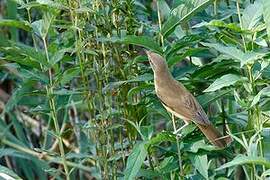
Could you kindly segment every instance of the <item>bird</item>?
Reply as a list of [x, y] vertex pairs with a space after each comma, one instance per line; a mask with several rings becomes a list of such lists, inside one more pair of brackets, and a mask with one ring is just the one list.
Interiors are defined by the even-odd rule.
[[228, 146], [232, 142], [232, 138], [228, 135], [224, 137], [219, 131], [211, 122], [203, 109], [194, 96], [187, 90], [183, 84], [174, 79], [168, 68], [166, 61], [162, 56], [154, 52], [146, 50], [150, 65], [153, 71], [154, 75], [154, 81], [155, 91], [157, 96], [166, 110], [174, 116], [179, 118], [183, 120], [185, 124], [180, 128], [174, 132], [176, 134], [189, 124], [193, 122], [202, 132], [210, 142], [214, 145], [219, 148], [224, 148]]

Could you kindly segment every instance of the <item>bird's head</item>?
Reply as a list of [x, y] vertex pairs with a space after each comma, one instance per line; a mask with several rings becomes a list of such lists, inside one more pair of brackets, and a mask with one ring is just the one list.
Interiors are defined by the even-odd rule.
[[149, 62], [151, 66], [151, 67], [155, 73], [167, 72], [168, 70], [168, 68], [164, 58], [158, 54], [150, 51], [146, 51], [147, 57], [148, 55]]

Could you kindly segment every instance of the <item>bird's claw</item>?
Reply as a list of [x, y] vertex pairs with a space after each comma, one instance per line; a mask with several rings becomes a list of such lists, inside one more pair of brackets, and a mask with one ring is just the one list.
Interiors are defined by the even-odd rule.
[[174, 131], [173, 134], [175, 135], [179, 138], [183, 137], [182, 136], [182, 134], [181, 134], [176, 131]]

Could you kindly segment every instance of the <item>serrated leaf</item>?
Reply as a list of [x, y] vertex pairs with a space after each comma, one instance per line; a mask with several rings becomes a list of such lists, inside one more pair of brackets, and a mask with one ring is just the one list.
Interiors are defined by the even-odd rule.
[[122, 85], [128, 83], [137, 82], [141, 82], [153, 80], [153, 75], [148, 73], [144, 73], [146, 74], [143, 74], [132, 79], [131, 79], [124, 81], [113, 82], [108, 84], [108, 85], [103, 88], [104, 93], [105, 92], [112, 89], [117, 88]]
[[170, 67], [176, 64], [185, 58], [188, 57], [196, 56], [196, 55], [204, 52], [208, 49], [204, 48], [190, 48], [184, 52], [181, 56], [175, 56], [169, 59], [168, 62], [168, 66]]
[[59, 9], [63, 10], [67, 10], [70, 8], [66, 6], [61, 3], [60, 2], [62, 1], [57, 2], [49, 0], [37, 0], [36, 2], [42, 5], [46, 5], [50, 7]]
[[131, 180], [135, 179], [135, 178], [141, 167], [147, 155], [147, 152], [145, 146], [146, 142], [142, 142], [140, 143], [135, 145], [135, 146], [132, 151], [132, 152], [129, 156], [127, 161], [127, 165], [125, 170], [124, 173], [125, 174], [124, 179], [127, 180]]
[[238, 61], [241, 63], [241, 67], [242, 67], [246, 64], [250, 63], [254, 63], [254, 61], [263, 58], [265, 55], [265, 53], [259, 53], [251, 51], [247, 52], [246, 53], [242, 51], [236, 47], [230, 46], [225, 46], [220, 44], [212, 43], [200, 43], [203, 44], [205, 46], [207, 46], [215, 49], [221, 53], [227, 55], [228, 57]]
[[226, 28], [236, 32], [243, 32], [243, 30], [241, 30], [240, 26], [236, 25], [238, 24], [232, 23], [228, 23], [228, 24], [223, 21], [219, 20], [211, 20], [210, 22], [205, 24], [205, 25], [210, 26], [212, 26], [222, 28]]
[[177, 169], [178, 167], [179, 169], [178, 159], [177, 159], [172, 156], [168, 157], [164, 158], [164, 159], [157, 168], [160, 173], [165, 174], [169, 173]]
[[254, 28], [259, 22], [262, 16], [263, 7], [260, 1], [255, 1], [254, 4], [249, 4], [244, 10], [242, 14], [242, 18], [243, 28], [246, 29], [250, 30]]
[[133, 97], [137, 94], [138, 94], [143, 91], [147, 89], [152, 89], [153, 87], [153, 85], [149, 84], [141, 84], [143, 85], [136, 86], [132, 88], [129, 90], [127, 95], [128, 101], [129, 102], [132, 104], [133, 104]]
[[0, 177], [4, 179], [13, 180], [22, 180], [22, 178], [21, 178], [14, 172], [10, 169], [8, 169], [8, 168], [1, 165], [0, 166]]
[[32, 29], [30, 25], [27, 21], [20, 21], [9, 19], [1, 19], [0, 22], [0, 26], [6, 26], [19, 28], [29, 32], [29, 31], [33, 30]]
[[35, 49], [35, 48], [21, 43], [12, 41], [8, 41], [9, 45], [10, 46], [4, 47], [2, 47], [3, 51], [5, 51], [7, 55], [4, 57], [10, 61], [14, 61], [19, 64], [22, 64], [28, 66], [32, 68], [39, 68], [40, 64], [41, 64], [46, 67], [48, 67], [48, 63], [47, 63], [45, 55], [43, 51], [39, 49]]
[[250, 106], [251, 107], [252, 107], [260, 101], [261, 96], [265, 95], [270, 96], [270, 87], [266, 87], [264, 88], [254, 97], [252, 102]]
[[228, 74], [226, 75], [225, 75], [215, 80], [208, 88], [203, 91], [206, 92], [210, 92], [218, 90], [224, 87], [226, 87], [230, 86], [234, 84], [240, 80], [241, 80], [241, 77], [237, 75], [233, 74]]
[[144, 47], [149, 49], [153, 51], [158, 53], [162, 53], [163, 52], [161, 48], [152, 38], [145, 36], [140, 36], [130, 35], [125, 37], [121, 40], [119, 40], [123, 43], [136, 45]]
[[165, 38], [171, 34], [173, 32], [177, 25], [188, 20], [195, 14], [205, 9], [209, 4], [213, 2], [213, 0], [192, 0], [188, 1], [183, 1], [187, 4], [182, 4], [177, 7], [174, 9], [172, 14], [168, 19], [163, 25], [161, 29], [161, 33], [163, 36]]
[[167, 132], [163, 131], [165, 132], [158, 133], [155, 137], [151, 138], [151, 140], [146, 144], [149, 145], [157, 145], [163, 142], [167, 141], [171, 142], [175, 142], [176, 140], [175, 135], [171, 134], [173, 133]]
[[158, 3], [161, 15], [163, 16], [161, 17], [167, 18], [170, 14], [171, 9], [170, 8], [166, 1], [164, 0], [158, 0]]
[[47, 12], [43, 14], [43, 19], [35, 21], [31, 23], [31, 27], [32, 27], [34, 32], [43, 39], [46, 37], [48, 32], [53, 19], [54, 18], [52, 14], [48, 12]]
[[254, 156], [256, 157], [248, 156], [240, 154], [231, 161], [227, 163], [216, 169], [217, 171], [234, 166], [246, 164], [252, 164], [263, 165], [267, 168], [270, 168], [270, 162], [265, 159], [266, 158], [260, 157]]
[[206, 108], [211, 102], [215, 101], [220, 98], [225, 97], [227, 96], [225, 95], [231, 94], [229, 93], [233, 91], [230, 89], [227, 90], [223, 90], [215, 92], [206, 93], [202, 95], [197, 97], [197, 99], [201, 105], [201, 106]]
[[67, 69], [66, 71], [57, 78], [57, 82], [58, 80], [62, 86], [66, 84], [67, 83], [68, 83], [73, 79], [77, 77], [80, 73], [80, 69], [79, 67], [75, 67], [73, 68]]
[[31, 70], [23, 69], [20, 72], [20, 74], [25, 81], [30, 80], [36, 80], [43, 83], [44, 84], [48, 84], [49, 82], [49, 80], [47, 76], [42, 73], [39, 73], [41, 72], [34, 70], [36, 69]]
[[54, 54], [50, 59], [50, 62], [49, 62], [51, 66], [55, 65], [57, 63], [62, 60], [66, 52], [69, 52], [73, 49], [69, 48], [66, 48], [62, 49], [58, 51], [55, 53]]
[[269, 40], [270, 38], [270, 10], [269, 12], [270, 6], [270, 1], [268, 0], [262, 0], [263, 8], [263, 16], [266, 27], [268, 38]]

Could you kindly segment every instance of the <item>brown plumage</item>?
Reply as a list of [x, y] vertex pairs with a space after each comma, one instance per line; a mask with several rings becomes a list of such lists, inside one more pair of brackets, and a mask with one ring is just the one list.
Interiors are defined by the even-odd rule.
[[197, 125], [210, 142], [218, 147], [223, 148], [227, 146], [232, 140], [230, 136], [223, 137], [219, 131], [212, 125], [203, 109], [192, 94], [179, 82], [174, 79], [173, 78], [169, 71], [166, 63], [164, 59], [159, 55], [150, 51], [146, 51], [149, 61], [154, 73], [154, 78], [155, 90], [157, 95], [164, 106], [167, 110], [175, 116], [184, 120], [186, 124], [193, 122]]

